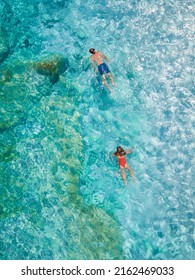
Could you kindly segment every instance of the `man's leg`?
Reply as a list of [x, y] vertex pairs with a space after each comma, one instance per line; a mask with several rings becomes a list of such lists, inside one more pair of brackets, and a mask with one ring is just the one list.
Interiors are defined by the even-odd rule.
[[115, 86], [115, 82], [113, 77], [110, 71], [108, 74], [108, 75], [111, 81], [113, 86]]
[[125, 168], [121, 168], [121, 173], [122, 177], [126, 184], [127, 186], [128, 184], [126, 179], [126, 175], [124, 169]]
[[103, 74], [102, 77], [104, 83], [111, 92], [111, 89], [108, 84], [106, 78], [105, 74]]
[[126, 164], [126, 168], [128, 169], [133, 180], [136, 185], [136, 181], [133, 170], [132, 170], [128, 164]]

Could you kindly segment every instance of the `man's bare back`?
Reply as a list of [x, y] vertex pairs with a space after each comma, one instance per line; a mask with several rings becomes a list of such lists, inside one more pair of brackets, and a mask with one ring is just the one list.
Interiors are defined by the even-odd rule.
[[114, 87], [115, 83], [112, 75], [106, 63], [104, 63], [103, 59], [105, 59], [110, 62], [111, 62], [106, 56], [99, 51], [94, 51], [96, 50], [92, 48], [88, 51], [92, 54], [90, 58], [91, 63], [94, 69], [96, 68], [95, 65], [95, 63], [98, 67], [99, 72], [102, 77], [104, 83], [111, 92], [111, 89], [108, 84], [106, 79], [106, 75], [107, 73]]

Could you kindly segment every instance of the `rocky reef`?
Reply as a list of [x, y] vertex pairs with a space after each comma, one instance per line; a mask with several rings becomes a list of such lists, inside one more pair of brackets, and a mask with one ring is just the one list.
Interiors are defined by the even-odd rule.
[[59, 75], [64, 73], [68, 68], [69, 67], [69, 63], [68, 59], [61, 56], [51, 56], [53, 57], [48, 57], [36, 63], [35, 64], [35, 68], [37, 72], [39, 74], [48, 76], [50, 81], [52, 84], [56, 83], [59, 79]]
[[[79, 119], [78, 101], [81, 93], [70, 79], [60, 79], [57, 85], [57, 95], [53, 94], [53, 83], [58, 81], [59, 75], [63, 76], [69, 65], [68, 60], [58, 55], [52, 55], [34, 62], [27, 60], [22, 61], [16, 60], [9, 60], [0, 67], [0, 99], [1, 103], [0, 114], [0, 181], [1, 187], [0, 210], [0, 221], [3, 228], [10, 228], [10, 234], [2, 230], [2, 239], [5, 234], [12, 241], [3, 243], [0, 250], [0, 259], [110, 259], [124, 259], [123, 241], [120, 231], [120, 227], [115, 218], [102, 209], [92, 205], [87, 205], [79, 190], [80, 174], [82, 174], [83, 158], [83, 148], [82, 137]], [[56, 241], [52, 239], [55, 235]]]
[[8, 42], [6, 37], [6, 33], [4, 29], [3, 31], [3, 28], [0, 27], [0, 63], [1, 63], [5, 60], [9, 53], [9, 47]]

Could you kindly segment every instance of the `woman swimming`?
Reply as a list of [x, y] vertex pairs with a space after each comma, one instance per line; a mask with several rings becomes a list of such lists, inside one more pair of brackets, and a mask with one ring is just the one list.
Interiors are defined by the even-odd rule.
[[134, 149], [133, 147], [129, 150], [125, 151], [122, 147], [118, 146], [117, 149], [117, 150], [114, 154], [113, 152], [113, 156], [116, 156], [118, 159], [121, 172], [122, 177], [124, 180], [127, 186], [128, 183], [126, 179], [126, 175], [124, 170], [125, 168], [129, 170], [131, 176], [135, 184], [136, 184], [136, 182], [133, 170], [132, 170], [128, 164], [127, 164], [125, 155], [128, 154], [132, 153], [133, 149]]

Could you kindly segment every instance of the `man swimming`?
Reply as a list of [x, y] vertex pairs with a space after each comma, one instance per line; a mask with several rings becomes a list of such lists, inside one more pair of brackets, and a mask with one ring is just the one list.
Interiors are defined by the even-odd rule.
[[94, 69], [95, 69], [95, 64], [93, 63], [96, 63], [98, 67], [98, 69], [102, 77], [104, 83], [111, 92], [111, 89], [107, 82], [106, 78], [106, 74], [108, 74], [109, 77], [113, 86], [115, 86], [115, 83], [112, 75], [106, 63], [103, 62], [103, 59], [105, 59], [111, 62], [106, 56], [99, 51], [95, 51], [95, 49], [94, 48], [90, 48], [89, 52], [92, 54], [90, 58], [91, 63]]
[[128, 164], [127, 164], [125, 155], [128, 154], [132, 153], [133, 149], [132, 147], [130, 150], [125, 151], [122, 147], [118, 146], [117, 149], [117, 150], [113, 155], [114, 157], [115, 155], [118, 159], [121, 172], [122, 177], [126, 184], [127, 186], [128, 184], [128, 183], [126, 179], [126, 175], [124, 170], [125, 168], [129, 170], [131, 176], [135, 184], [136, 184], [136, 182], [133, 170], [132, 170]]

